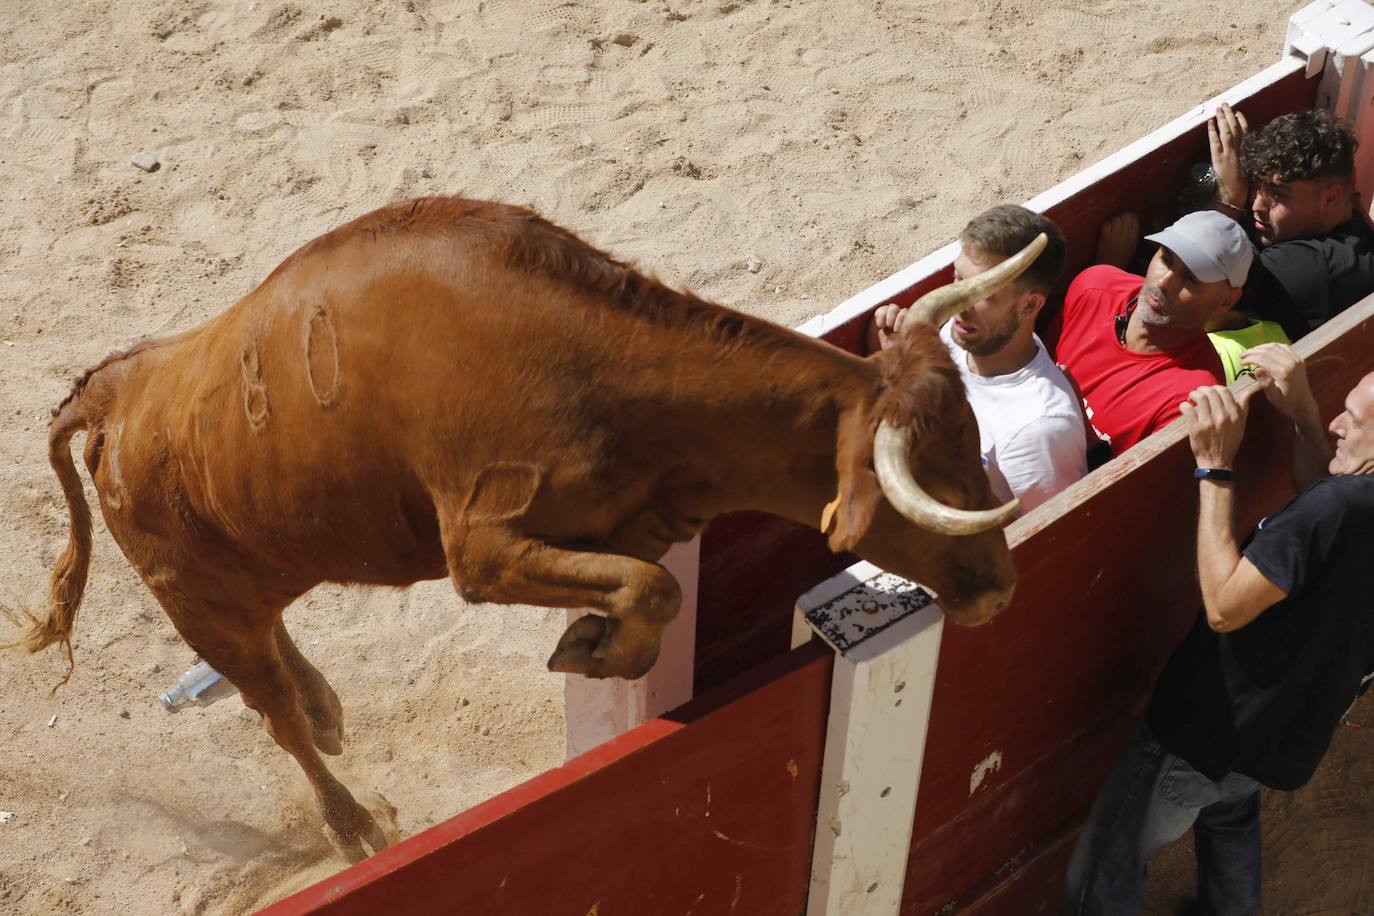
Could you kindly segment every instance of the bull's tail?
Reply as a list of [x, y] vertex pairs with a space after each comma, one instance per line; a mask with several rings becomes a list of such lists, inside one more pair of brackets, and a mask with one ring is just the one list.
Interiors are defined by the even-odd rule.
[[57, 687], [67, 683], [75, 667], [71, 642], [77, 614], [86, 585], [92, 546], [92, 527], [90, 511], [70, 447], [70, 439], [89, 424], [78, 396], [68, 399], [57, 412], [49, 432], [49, 460], [59, 480], [70, 513], [71, 525], [68, 543], [52, 573], [47, 605], [42, 618], [23, 605], [16, 610], [0, 606], [0, 612], [26, 631], [19, 639], [3, 644], [0, 648], [21, 647], [32, 653], [57, 643], [68, 663], [67, 673]]

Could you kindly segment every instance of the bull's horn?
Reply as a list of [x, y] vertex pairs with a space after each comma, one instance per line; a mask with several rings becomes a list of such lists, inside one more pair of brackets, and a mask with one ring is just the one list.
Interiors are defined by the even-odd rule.
[[895, 509], [910, 521], [935, 532], [948, 535], [970, 535], [1003, 526], [1016, 515], [1020, 504], [1014, 499], [998, 508], [987, 510], [960, 510], [940, 503], [923, 490], [915, 480], [909, 467], [910, 431], [882, 420], [875, 436], [874, 466], [883, 492]]
[[922, 296], [911, 308], [905, 323], [918, 322], [940, 327], [952, 316], [972, 304], [987, 298], [1018, 277], [1036, 260], [1047, 244], [1047, 236], [1042, 232], [1020, 252], [991, 268], [972, 277], [940, 287]]

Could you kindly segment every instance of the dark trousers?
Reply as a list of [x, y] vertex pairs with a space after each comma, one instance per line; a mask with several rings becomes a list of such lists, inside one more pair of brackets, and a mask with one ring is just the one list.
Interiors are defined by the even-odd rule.
[[1234, 772], [1215, 782], [1162, 748], [1143, 722], [1117, 761], [1094, 804], [1070, 862], [1061, 912], [1067, 916], [1123, 916], [1140, 913], [1146, 886], [1147, 862], [1160, 848], [1195, 827], [1200, 912], [1206, 916], [1255, 916], [1260, 913], [1260, 869], [1259, 784], [1249, 777]]

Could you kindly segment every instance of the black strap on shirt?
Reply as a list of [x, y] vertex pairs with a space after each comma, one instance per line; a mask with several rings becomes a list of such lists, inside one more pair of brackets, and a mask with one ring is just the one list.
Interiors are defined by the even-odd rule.
[[1138, 297], [1134, 297], [1128, 301], [1122, 313], [1115, 316], [1115, 331], [1119, 344], [1124, 348], [1126, 345], [1126, 339], [1130, 318], [1138, 303]]

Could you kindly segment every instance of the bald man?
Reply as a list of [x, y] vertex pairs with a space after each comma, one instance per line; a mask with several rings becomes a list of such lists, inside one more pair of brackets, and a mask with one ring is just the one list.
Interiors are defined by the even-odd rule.
[[1374, 530], [1374, 375], [1364, 377], [1346, 397], [1343, 412], [1324, 428], [1301, 361], [1285, 344], [1266, 344], [1243, 353], [1273, 405], [1294, 424], [1293, 479], [1298, 496], [1265, 520], [1238, 546], [1233, 527], [1233, 461], [1243, 434], [1248, 403], [1221, 386], [1198, 388], [1181, 407], [1195, 460], [1200, 495], [1198, 569], [1204, 608], [1192, 630], [1161, 671], [1147, 714], [1101, 790], [1069, 866], [1062, 912], [1068, 914], [1135, 914], [1141, 910], [1147, 862], [1156, 851], [1195, 825], [1199, 911], [1204, 914], [1255, 914], [1260, 912], [1259, 786], [1295, 791], [1311, 778], [1342, 718], [1374, 672], [1374, 566], [1369, 552]]

